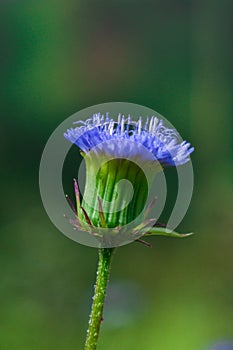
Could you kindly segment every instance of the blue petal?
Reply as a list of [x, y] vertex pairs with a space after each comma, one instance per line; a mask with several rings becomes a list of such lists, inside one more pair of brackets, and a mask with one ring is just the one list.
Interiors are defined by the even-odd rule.
[[[148, 149], [153, 154], [154, 158], [160, 162], [162, 166], [175, 166], [183, 164], [189, 160], [189, 155], [195, 150], [185, 141], [179, 143], [177, 132], [173, 129], [166, 128], [163, 124], [163, 121], [154, 116], [147, 120], [144, 126], [140, 117], [138, 121], [133, 121], [130, 117], [126, 118], [120, 115], [117, 122], [110, 118], [106, 115], [94, 114], [93, 117], [84, 122], [82, 121], [78, 121], [81, 125], [79, 127], [68, 129], [64, 136], [71, 142], [78, 146], [85, 154], [98, 145], [107, 141], [112, 141], [113, 145], [112, 149], [115, 150], [115, 156], [119, 157], [119, 155], [123, 157], [128, 155], [129, 150], [125, 149], [119, 141], [124, 140], [129, 140], [141, 145]], [[143, 153], [139, 155], [143, 158]]]

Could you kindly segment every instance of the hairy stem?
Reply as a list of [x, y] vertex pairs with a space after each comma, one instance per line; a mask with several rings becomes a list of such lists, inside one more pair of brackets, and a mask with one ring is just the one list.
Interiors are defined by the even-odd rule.
[[97, 344], [100, 330], [100, 326], [103, 319], [102, 317], [105, 298], [107, 285], [108, 283], [112, 254], [115, 248], [99, 248], [99, 261], [97, 270], [96, 281], [94, 292], [93, 301], [89, 321], [89, 326], [87, 332], [85, 347], [85, 350], [94, 350], [97, 348]]

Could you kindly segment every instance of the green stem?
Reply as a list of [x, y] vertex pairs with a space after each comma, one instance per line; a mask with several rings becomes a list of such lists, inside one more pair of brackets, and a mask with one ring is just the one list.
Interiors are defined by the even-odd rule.
[[95, 288], [94, 293], [92, 306], [89, 321], [89, 326], [87, 332], [85, 347], [85, 350], [95, 350], [97, 347], [98, 338], [99, 336], [100, 326], [103, 319], [102, 317], [105, 298], [106, 292], [109, 276], [110, 271], [111, 259], [114, 248], [99, 248], [99, 261], [97, 271]]

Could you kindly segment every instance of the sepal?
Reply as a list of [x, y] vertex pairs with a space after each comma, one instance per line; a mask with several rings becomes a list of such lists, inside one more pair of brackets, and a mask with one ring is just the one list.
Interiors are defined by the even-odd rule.
[[142, 235], [145, 236], [153, 236], [157, 235], [158, 236], [162, 236], [178, 238], [183, 238], [188, 237], [194, 234], [193, 232], [187, 233], [179, 233], [175, 231], [173, 231], [167, 228], [159, 227], [153, 227], [151, 228]]

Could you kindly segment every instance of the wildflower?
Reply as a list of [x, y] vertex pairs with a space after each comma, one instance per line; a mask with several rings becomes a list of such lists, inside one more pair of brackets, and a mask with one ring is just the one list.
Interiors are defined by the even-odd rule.
[[[141, 215], [146, 203], [152, 182], [157, 172], [167, 166], [178, 166], [188, 162], [190, 153], [195, 149], [185, 141], [179, 143], [179, 136], [175, 130], [167, 128], [157, 117], [153, 116], [144, 123], [141, 118], [135, 121], [129, 116], [119, 115], [118, 122], [108, 116], [99, 113], [84, 121], [77, 121], [78, 126], [70, 129], [64, 134], [65, 138], [80, 148], [86, 164], [86, 183], [82, 203], [78, 203], [77, 214], [79, 220], [87, 222], [89, 226], [115, 228], [122, 227], [136, 220], [136, 224], [140, 226]], [[76, 194], [79, 196], [76, 183]]]

